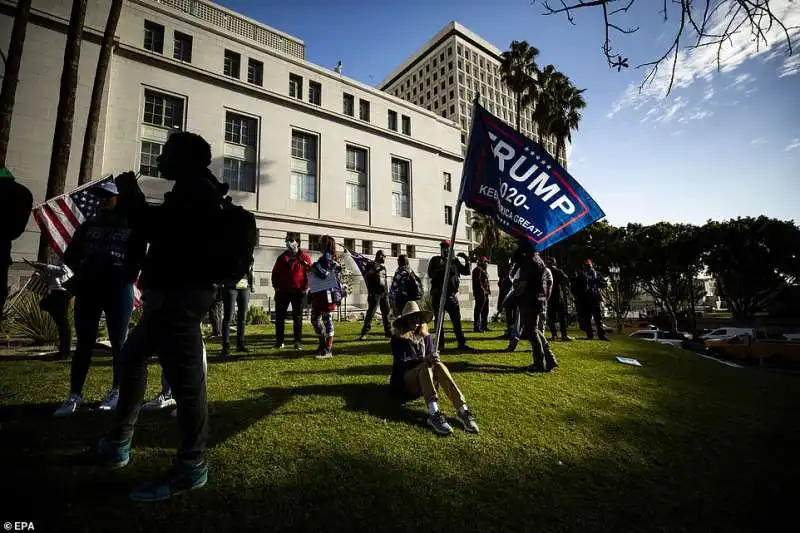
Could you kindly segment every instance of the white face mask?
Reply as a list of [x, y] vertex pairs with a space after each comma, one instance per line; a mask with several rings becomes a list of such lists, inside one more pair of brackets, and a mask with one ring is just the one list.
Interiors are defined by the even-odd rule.
[[294, 252], [296, 252], [298, 248], [298, 246], [296, 242], [292, 241], [288, 241], [287, 240], [286, 245], [287, 250]]

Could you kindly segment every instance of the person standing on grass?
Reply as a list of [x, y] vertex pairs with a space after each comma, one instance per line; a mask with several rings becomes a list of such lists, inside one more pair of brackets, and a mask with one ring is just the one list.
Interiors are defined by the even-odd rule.
[[217, 338], [221, 337], [222, 331], [222, 323], [224, 306], [223, 301], [223, 293], [221, 285], [215, 284], [215, 298], [209, 310], [208, 317], [212, 330], [210, 337], [213, 338]]
[[222, 288], [223, 300], [222, 343], [222, 357], [227, 359], [230, 355], [230, 324], [234, 308], [236, 308], [236, 336], [237, 340], [236, 351], [243, 354], [248, 351], [245, 345], [245, 333], [250, 294], [254, 292], [254, 279], [252, 262], [246, 276], [234, 283], [224, 284]]
[[588, 335], [590, 328], [587, 324], [587, 300], [585, 279], [580, 271], [574, 269], [570, 282], [570, 288], [573, 298], [579, 329]]
[[474, 299], [475, 299], [473, 320], [473, 332], [483, 332], [488, 331], [489, 299], [491, 292], [490, 283], [488, 273], [488, 258], [482, 255], [472, 273], [472, 286]]
[[505, 339], [510, 339], [510, 321], [505, 309], [505, 300], [511, 289], [510, 271], [511, 267], [511, 258], [505, 262], [501, 261], [498, 265], [498, 290], [497, 313], [503, 317], [507, 325], [505, 332], [500, 338]]
[[467, 432], [478, 433], [479, 429], [462, 393], [445, 365], [441, 362], [438, 352], [434, 352], [433, 339], [429, 333], [427, 324], [433, 317], [433, 312], [421, 311], [417, 302], [412, 301], [405, 305], [401, 315], [394, 322], [394, 332], [390, 343], [393, 356], [393, 366], [390, 381], [390, 387], [393, 393], [408, 402], [421, 396], [425, 399], [428, 409], [427, 423], [438, 435], [449, 435], [454, 431], [440, 410], [437, 389], [441, 386], [447, 396], [457, 410], [456, 418]]
[[372, 327], [372, 320], [378, 307], [381, 311], [385, 337], [391, 338], [391, 329], [389, 316], [390, 312], [387, 287], [387, 272], [384, 265], [385, 261], [385, 255], [382, 250], [378, 250], [373, 261], [368, 260], [365, 269], [364, 276], [368, 291], [368, 307], [364, 317], [364, 321], [359, 340], [365, 340]]
[[22, 235], [28, 223], [33, 205], [33, 196], [29, 189], [17, 181], [9, 170], [3, 167], [0, 171], [0, 319], [2, 319], [5, 311], [5, 307], [9, 292], [8, 277], [8, 271], [13, 262], [11, 255], [12, 243]]
[[47, 284], [47, 293], [40, 302], [40, 307], [51, 315], [58, 329], [59, 341], [59, 347], [58, 358], [63, 361], [69, 358], [71, 350], [71, 340], [72, 332], [68, 316], [69, 304], [72, 297], [63, 285], [74, 275], [69, 268], [58, 260], [52, 264], [36, 262], [30, 263], [39, 273]]
[[343, 291], [340, 276], [342, 268], [336, 260], [336, 246], [333, 238], [326, 235], [320, 239], [322, 255], [312, 266], [309, 276], [309, 287], [311, 298], [311, 323], [319, 339], [319, 344], [316, 358], [321, 359], [326, 359], [333, 356], [332, 348], [335, 331], [332, 318], [332, 314], [337, 308], [343, 297]]
[[[462, 330], [460, 305], [457, 297], [459, 290], [461, 275], [470, 275], [470, 264], [468, 256], [462, 252], [453, 257], [449, 273], [449, 279], [445, 281], [446, 262], [451, 246], [450, 240], [443, 240], [440, 244], [441, 255], [433, 256], [429, 261], [427, 273], [431, 283], [431, 295], [433, 308], [437, 313], [444, 284], [445, 298], [444, 311], [450, 316], [457, 341], [459, 350], [466, 351], [473, 350], [466, 343], [466, 339]], [[444, 348], [444, 328], [442, 328], [441, 338], [437, 344], [440, 350]], [[437, 321], [445, 319], [441, 317], [435, 317]]]
[[[537, 326], [540, 330], [542, 334], [545, 334], [547, 322], [547, 314], [549, 302], [552, 293], [553, 285], [553, 274], [549, 267], [545, 263], [544, 284], [545, 282], [546, 294], [545, 308], [542, 312], [542, 314], [537, 322]], [[539, 252], [534, 252], [535, 255], [541, 259]]]
[[[161, 380], [161, 390], [154, 399], [144, 403], [141, 410], [148, 411], [157, 411], [177, 406], [177, 403], [172, 393], [172, 390], [166, 378], [166, 373], [162, 369]], [[207, 351], [204, 341], [202, 348], [203, 364], [203, 369], [204, 375], [207, 380]], [[173, 411], [174, 416], [177, 411]]]
[[573, 339], [567, 335], [566, 297], [564, 296], [569, 282], [567, 274], [562, 270], [558, 268], [556, 259], [551, 257], [548, 261], [552, 277], [553, 282], [551, 294], [547, 306], [547, 312], [548, 324], [551, 335], [551, 341], [555, 341], [557, 337], [557, 333], [556, 322], [558, 322], [562, 341], [572, 341]]
[[550, 372], [559, 366], [543, 332], [548, 293], [549, 288], [546, 279], [546, 267], [538, 253], [525, 246], [524, 259], [521, 263], [518, 288], [519, 292], [519, 308], [522, 319], [523, 335], [531, 342], [533, 363], [524, 369], [534, 372]]
[[[135, 488], [129, 496], [133, 501], [155, 501], [167, 499], [177, 494], [205, 486], [209, 477], [205, 451], [208, 432], [208, 407], [201, 324], [215, 298], [214, 284], [228, 277], [253, 257], [245, 258], [243, 243], [235, 239], [246, 235], [249, 251], [255, 223], [226, 199], [227, 185], [219, 182], [208, 168], [211, 162], [211, 147], [203, 138], [193, 133], [180, 132], [170, 135], [157, 159], [160, 176], [175, 183], [160, 205], [148, 205], [133, 173], [127, 172], [116, 178], [122, 194], [134, 205], [135, 223], [150, 244], [139, 281], [143, 294], [142, 316], [122, 350], [122, 373], [119, 402], [111, 429], [97, 446], [100, 464], [113, 469], [129, 464], [135, 425], [146, 389], [148, 359], [156, 353], [177, 402], [181, 440], [175, 462], [166, 476]], [[231, 224], [226, 211], [236, 214], [237, 225]], [[238, 255], [219, 254], [221, 249], [235, 242], [227, 251]], [[242, 236], [231, 236], [232, 231], [242, 231]], [[177, 268], [181, 264], [192, 268]]]
[[276, 335], [275, 346], [278, 350], [284, 347], [285, 324], [286, 314], [290, 304], [292, 308], [294, 350], [302, 350], [302, 331], [303, 315], [308, 287], [308, 273], [313, 265], [310, 256], [300, 249], [300, 235], [289, 231], [286, 236], [286, 249], [277, 259], [273, 267], [271, 276], [275, 294], [276, 318]]
[[105, 314], [105, 318], [113, 360], [112, 385], [99, 407], [100, 410], [113, 411], [117, 406], [121, 375], [120, 351], [127, 337], [129, 321], [134, 307], [134, 283], [139, 275], [146, 249], [146, 243], [141, 234], [132, 225], [127, 207], [120, 200], [117, 186], [109, 181], [96, 186], [96, 197], [103, 199], [104, 204], [97, 214], [80, 225], [64, 253], [64, 262], [75, 274], [70, 283], [74, 297], [74, 316], [77, 341], [71, 365], [70, 391], [68, 397], [53, 414], [58, 417], [69, 417], [82, 405], [84, 400], [82, 395], [98, 333], [101, 314]]
[[507, 352], [514, 352], [518, 344], [522, 333], [521, 316], [519, 305], [519, 283], [521, 266], [525, 263], [525, 253], [526, 245], [519, 245], [513, 253], [509, 261], [510, 265], [508, 274], [510, 290], [505, 299], [504, 304], [509, 339], [509, 343], [506, 349]]
[[595, 270], [591, 259], [586, 259], [582, 277], [585, 289], [585, 295], [587, 335], [587, 339], [591, 340], [595, 337], [592, 327], [592, 320], [594, 321], [599, 339], [603, 341], [609, 341], [603, 326], [601, 308], [603, 301], [601, 292], [607, 285], [606, 281]]
[[422, 299], [424, 292], [422, 283], [419, 277], [408, 264], [408, 260], [405, 254], [398, 255], [398, 268], [393, 277], [389, 294], [389, 298], [394, 310], [394, 315], [399, 316], [406, 304], [411, 301], [418, 301]]

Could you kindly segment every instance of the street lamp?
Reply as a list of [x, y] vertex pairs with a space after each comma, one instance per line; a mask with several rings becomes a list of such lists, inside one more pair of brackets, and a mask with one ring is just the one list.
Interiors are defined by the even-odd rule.
[[617, 321], [618, 333], [620, 333], [622, 328], [622, 314], [620, 297], [619, 290], [619, 280], [620, 268], [616, 265], [611, 265], [608, 269], [614, 284], [615, 306], [615, 312]]

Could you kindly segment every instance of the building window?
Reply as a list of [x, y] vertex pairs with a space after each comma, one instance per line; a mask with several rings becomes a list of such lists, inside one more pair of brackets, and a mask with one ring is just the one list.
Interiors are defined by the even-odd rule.
[[355, 251], [355, 239], [349, 238], [344, 238], [343, 241], [343, 248], [349, 251]]
[[183, 125], [183, 113], [184, 103], [183, 99], [150, 90], [145, 90], [145, 102], [144, 107], [143, 122], [149, 124], [167, 128], [181, 130]]
[[367, 211], [367, 184], [368, 180], [367, 169], [367, 150], [347, 145], [346, 150], [346, 208], [354, 210]]
[[159, 177], [160, 175], [157, 164], [157, 159], [161, 152], [162, 144], [148, 141], [142, 141], [140, 153], [140, 163], [139, 170], [142, 176]]
[[372, 255], [373, 253], [373, 242], [370, 240], [363, 240], [362, 243], [362, 249], [361, 253], [365, 255]]
[[416, 257], [415, 249], [415, 245], [409, 245], [411, 244], [407, 245], [406, 246], [406, 254], [409, 259], [412, 259]]
[[402, 118], [402, 130], [403, 134], [411, 136], [411, 118], [408, 116], [403, 115]]
[[451, 115], [454, 114], [455, 114], [455, 105], [451, 105], [450, 107], [450, 111]]
[[165, 32], [164, 26], [148, 20], [144, 20], [144, 49], [161, 54], [163, 53], [163, 48]]
[[321, 251], [321, 235], [309, 234], [309, 251]]
[[290, 195], [292, 199], [309, 202], [317, 202], [317, 137], [307, 133], [293, 130], [291, 145], [291, 188]]
[[191, 63], [192, 57], [192, 50], [193, 40], [192, 36], [176, 31], [174, 33], [174, 42], [173, 57], [177, 60], [182, 61], [187, 63]]
[[410, 167], [409, 161], [393, 158], [391, 159], [392, 178], [392, 214], [399, 217], [410, 218]]
[[290, 74], [289, 79], [289, 96], [297, 99], [302, 100], [302, 91], [303, 81], [302, 77], [294, 74]]
[[309, 87], [308, 94], [309, 102], [315, 105], [321, 105], [322, 92], [322, 88], [321, 84], [317, 82], [309, 81]]
[[442, 63], [445, 59], [445, 55], [443, 51], [441, 54], [440, 52], [440, 61], [442, 61]]
[[223, 157], [223, 181], [229, 185], [231, 190], [255, 193], [255, 166], [252, 162], [244, 160], [228, 157]]
[[397, 131], [398, 127], [397, 118], [397, 112], [389, 109], [388, 114], [388, 127], [390, 130]]
[[398, 243], [392, 243], [391, 246], [391, 256], [393, 257], [397, 257], [400, 255], [401, 245]]
[[452, 208], [451, 206], [444, 206], [444, 214], [445, 224], [450, 225], [452, 225], [453, 221], [453, 217]]
[[447, 191], [452, 191], [452, 181], [451, 174], [448, 172], [444, 172], [443, 175], [443, 182], [444, 190]]
[[223, 71], [224, 75], [238, 79], [240, 76], [240, 70], [241, 58], [240, 54], [229, 50], [224, 50], [224, 66]]
[[264, 66], [262, 62], [249, 58], [248, 61], [248, 71], [247, 82], [255, 85], [262, 86], [263, 84], [263, 68]]
[[360, 119], [364, 121], [370, 121], [370, 102], [366, 100], [360, 99], [359, 103], [360, 105]]
[[354, 96], [347, 93], [343, 93], [343, 114], [350, 116], [354, 116]]
[[227, 112], [225, 126], [225, 142], [256, 148], [257, 140], [257, 123], [256, 119], [236, 114], [231, 112]]

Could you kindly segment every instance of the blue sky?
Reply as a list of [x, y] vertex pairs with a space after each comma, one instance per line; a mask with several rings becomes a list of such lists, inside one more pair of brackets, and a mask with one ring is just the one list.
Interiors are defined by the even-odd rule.
[[[774, 30], [768, 45], [757, 46], [744, 32], [723, 50], [723, 72], [717, 72], [714, 51], [709, 47], [679, 55], [675, 89], [665, 97], [669, 65], [641, 92], [637, 89], [646, 71], [632, 69], [619, 73], [608, 68], [602, 53], [603, 28], [601, 11], [589, 8], [576, 11], [574, 26], [562, 15], [544, 16], [540, 1], [508, 0], [491, 4], [481, 0], [406, 0], [402, 2], [378, 2], [361, 0], [276, 2], [249, 0], [220, 0], [223, 5], [305, 41], [308, 61], [331, 68], [341, 59], [345, 75], [374, 86], [450, 21], [457, 20], [503, 50], [513, 40], [525, 40], [540, 49], [539, 65], [554, 64], [581, 88], [586, 88], [587, 107], [570, 156], [570, 172], [600, 204], [611, 223], [672, 221], [698, 223], [711, 219], [764, 215], [800, 221], [800, 31], [792, 30], [796, 53], [788, 57], [785, 38]], [[627, 16], [616, 19], [619, 26], [640, 28], [636, 34], [612, 36], [612, 44], [635, 65], [661, 56], [670, 46], [677, 25], [675, 16], [665, 24], [654, 0], [639, 0]], [[800, 26], [800, 1], [772, 0], [772, 7], [791, 26]]]

